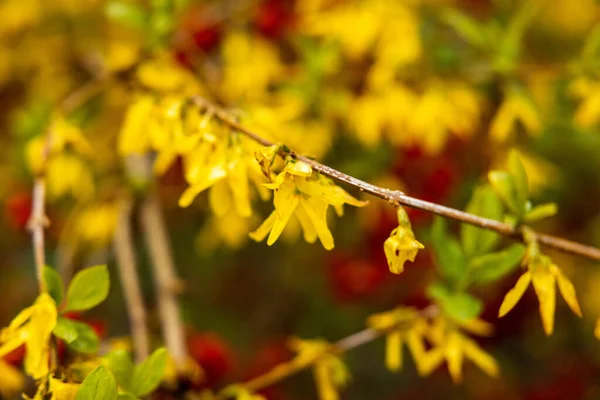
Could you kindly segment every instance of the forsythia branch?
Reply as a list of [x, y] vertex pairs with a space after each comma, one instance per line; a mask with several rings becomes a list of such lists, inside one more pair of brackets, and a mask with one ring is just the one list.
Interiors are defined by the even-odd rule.
[[[279, 151], [284, 155], [288, 155], [309, 165], [313, 170], [354, 187], [362, 191], [385, 200], [396, 206], [403, 205], [422, 210], [464, 223], [470, 224], [481, 228], [491, 230], [515, 240], [524, 242], [524, 226], [515, 226], [503, 222], [482, 217], [459, 210], [423, 200], [409, 196], [402, 192], [384, 188], [368, 183], [304, 156], [300, 155], [289, 149], [283, 148]], [[565, 252], [581, 256], [593, 261], [600, 262], [600, 249], [595, 247], [579, 243], [554, 236], [535, 232], [534, 236], [540, 244]], [[240, 124], [229, 112], [202, 97], [196, 96], [191, 99], [201, 108], [211, 113], [224, 124], [237, 131], [244, 134], [253, 140], [265, 146], [272, 146], [277, 144], [264, 138]]]
[[[256, 392], [273, 385], [312, 366], [316, 360], [311, 360], [308, 362], [304, 359], [294, 358], [294, 359], [276, 366], [266, 373], [239, 385], [251, 392]], [[332, 344], [327, 354], [339, 355], [373, 341], [376, 339], [385, 335], [390, 331], [398, 328], [398, 326], [394, 326], [387, 330], [378, 330], [371, 328], [367, 328], [343, 338]], [[432, 318], [439, 314], [439, 309], [437, 305], [431, 305], [419, 311], [418, 317]], [[227, 398], [222, 396], [218, 398]]]

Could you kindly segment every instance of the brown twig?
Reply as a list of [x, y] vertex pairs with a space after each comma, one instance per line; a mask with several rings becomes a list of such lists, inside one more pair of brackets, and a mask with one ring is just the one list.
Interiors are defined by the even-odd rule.
[[[53, 143], [53, 134], [51, 126], [46, 133], [44, 145], [42, 149], [40, 167], [39, 171], [36, 171], [36, 175], [33, 188], [32, 201], [32, 209], [30, 218], [28, 224], [28, 228], [32, 235], [32, 239], [37, 279], [41, 293], [46, 290], [43, 278], [43, 269], [46, 264], [45, 255], [45, 242], [44, 231], [50, 223], [45, 213], [46, 188], [45, 174]], [[64, 98], [57, 108], [58, 112], [65, 114], [71, 113], [90, 99], [104, 86], [108, 78], [107, 76], [101, 76], [79, 88]]]
[[[265, 388], [273, 385], [308, 368], [313, 365], [316, 359], [301, 359], [295, 358], [291, 360], [277, 365], [268, 372], [239, 385], [251, 392], [257, 392]], [[343, 338], [332, 344], [326, 354], [332, 354], [339, 355], [373, 341], [402, 326], [395, 326], [385, 330], [378, 330], [371, 328], [367, 328]], [[415, 318], [433, 318], [439, 314], [439, 309], [437, 305], [431, 305], [419, 311]], [[407, 323], [403, 321], [402, 325]], [[227, 398], [222, 396], [218, 398]]]
[[[515, 227], [507, 223], [478, 216], [459, 210], [409, 196], [402, 192], [384, 188], [368, 183], [304, 156], [300, 155], [289, 149], [281, 148], [282, 154], [291, 156], [308, 164], [317, 172], [347, 184], [372, 195], [385, 200], [396, 206], [403, 205], [422, 210], [485, 229], [491, 230], [515, 240], [523, 241], [523, 232], [522, 227]], [[600, 249], [550, 235], [539, 233], [535, 233], [538, 242], [546, 246], [565, 252], [581, 256], [593, 261], [600, 262]], [[265, 146], [277, 145], [275, 143], [262, 137], [239, 123], [228, 112], [203, 98], [197, 96], [192, 99], [199, 107], [213, 113], [216, 118], [233, 129], [244, 134], [253, 140]]]
[[152, 191], [146, 194], [141, 207], [141, 223], [147, 246], [150, 253], [156, 291], [156, 295], [165, 344], [170, 355], [173, 359], [179, 372], [184, 372], [188, 358], [184, 330], [177, 302], [177, 294], [179, 290], [180, 282], [176, 275], [176, 271], [167, 236], [165, 224], [163, 219], [157, 194]]
[[113, 245], [124, 297], [126, 303], [135, 353], [136, 362], [142, 362], [149, 354], [149, 339], [146, 322], [146, 313], [136, 268], [136, 259], [131, 228], [132, 201], [128, 199], [124, 199], [119, 206], [119, 216], [114, 236]]

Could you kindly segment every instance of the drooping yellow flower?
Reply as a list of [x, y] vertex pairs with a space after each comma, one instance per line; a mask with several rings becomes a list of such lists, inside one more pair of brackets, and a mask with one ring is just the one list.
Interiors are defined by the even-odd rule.
[[514, 131], [518, 122], [522, 124], [529, 135], [536, 136], [541, 132], [542, 126], [541, 118], [538, 109], [531, 99], [527, 97], [525, 93], [515, 88], [508, 89], [504, 100], [491, 123], [490, 134], [493, 139], [499, 141], [505, 141]]
[[540, 304], [539, 307], [545, 333], [551, 336], [554, 326], [554, 320], [556, 297], [556, 287], [557, 283], [560, 292], [565, 301], [574, 313], [581, 317], [582, 313], [578, 302], [576, 296], [575, 288], [571, 282], [553, 262], [550, 258], [544, 255], [540, 255], [534, 259], [528, 262], [528, 270], [519, 279], [515, 285], [506, 295], [499, 310], [499, 317], [506, 315], [519, 301], [528, 287], [532, 283]]
[[22, 345], [25, 344], [26, 352], [24, 365], [26, 373], [36, 379], [41, 379], [49, 373], [49, 340], [57, 320], [57, 314], [56, 305], [53, 299], [46, 293], [42, 293], [38, 297], [33, 305], [25, 309], [15, 317], [8, 327], [0, 331], [0, 358]]
[[330, 204], [339, 209], [344, 203], [356, 206], [363, 206], [367, 203], [357, 200], [341, 188], [335, 185], [332, 181], [317, 173], [313, 173], [311, 166], [303, 162], [288, 157], [284, 169], [275, 179], [273, 183], [264, 185], [270, 189], [274, 190], [274, 203], [275, 209], [257, 230], [251, 233], [250, 237], [257, 241], [261, 241], [268, 235], [267, 245], [272, 245], [279, 237], [292, 215], [296, 215], [302, 227], [305, 240], [310, 243], [314, 243], [318, 237], [324, 248], [330, 251], [334, 246], [334, 241], [326, 220], [327, 210]]
[[313, 374], [315, 379], [320, 400], [339, 400], [339, 389], [347, 385], [350, 378], [348, 370], [340, 358], [331, 353], [331, 345], [325, 341], [321, 340], [308, 340], [292, 339], [289, 346], [298, 353], [294, 361], [298, 364], [303, 365], [313, 365]]
[[400, 206], [397, 210], [397, 215], [399, 226], [393, 230], [389, 238], [384, 243], [384, 250], [390, 271], [395, 274], [400, 274], [404, 269], [404, 264], [407, 260], [414, 261], [419, 249], [424, 249], [423, 245], [415, 239], [409, 218], [404, 208]]
[[[462, 367], [465, 359], [469, 359], [487, 374], [496, 378], [499, 374], [499, 368], [494, 358], [479, 347], [476, 342], [461, 332], [459, 328], [468, 329], [469, 323], [464, 323], [458, 324], [454, 321], [449, 321], [445, 316], [440, 316], [434, 319], [432, 326], [427, 332], [427, 337], [434, 347], [423, 356], [425, 361], [424, 369], [421, 372], [427, 375], [440, 365], [445, 360], [446, 360], [450, 374], [455, 383], [462, 381]], [[476, 334], [487, 333], [491, 330], [488, 324], [480, 320], [475, 320], [472, 324], [476, 329], [469, 329]], [[483, 325], [485, 329], [480, 329]]]

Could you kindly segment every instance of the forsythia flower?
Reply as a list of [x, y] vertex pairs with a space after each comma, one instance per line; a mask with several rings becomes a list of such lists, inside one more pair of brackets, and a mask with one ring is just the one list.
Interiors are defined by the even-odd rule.
[[402, 368], [402, 343], [406, 343], [413, 356], [415, 363], [419, 364], [422, 358], [420, 342], [426, 329], [426, 323], [423, 317], [419, 317], [417, 310], [412, 308], [400, 307], [394, 310], [370, 316], [367, 321], [367, 325], [374, 329], [387, 332], [386, 339], [385, 365], [391, 371], [395, 372]]
[[301, 365], [308, 365], [313, 364], [313, 372], [317, 386], [320, 400], [339, 400], [338, 389], [347, 385], [350, 378], [349, 372], [341, 360], [336, 356], [330, 353], [331, 345], [325, 341], [319, 340], [303, 340], [295, 339], [290, 342], [290, 347], [298, 353], [294, 361]]
[[600, 121], [600, 81], [592, 81], [585, 78], [581, 78], [574, 81], [569, 87], [571, 95], [581, 100], [581, 102], [575, 113], [574, 120], [576, 125], [582, 128], [589, 128]]
[[[326, 217], [328, 206], [333, 205], [340, 214], [340, 207], [345, 203], [356, 206], [363, 206], [367, 203], [357, 200], [341, 188], [335, 185], [328, 179], [317, 173], [313, 173], [311, 166], [301, 161], [296, 161], [288, 156], [284, 170], [276, 177], [275, 182], [263, 185], [274, 190], [274, 203], [275, 209], [257, 230], [250, 234], [251, 238], [257, 241], [261, 241], [268, 235], [267, 245], [272, 245], [279, 237], [293, 214], [297, 216], [303, 230], [305, 240], [310, 243], [314, 243], [318, 237], [325, 249], [329, 250], [334, 247], [334, 241], [327, 224]], [[264, 164], [258, 152], [259, 163]]]
[[[432, 327], [427, 334], [427, 337], [435, 347], [426, 354], [427, 363], [425, 373], [426, 374], [433, 370], [445, 360], [448, 364], [448, 369], [453, 380], [456, 383], [462, 381], [462, 366], [465, 358], [469, 359], [490, 376], [495, 377], [499, 376], [499, 368], [494, 358], [480, 348], [475, 341], [471, 339], [459, 330], [455, 321], [449, 321], [444, 317], [438, 317], [434, 322]], [[491, 326], [483, 321], [476, 319], [472, 321], [458, 325], [465, 329], [478, 334], [488, 334], [491, 330]]]
[[162, 92], [176, 92], [190, 95], [199, 93], [201, 89], [199, 86], [198, 81], [189, 71], [179, 65], [167, 56], [164, 55], [160, 57], [143, 63], [136, 71], [138, 80], [145, 86], [155, 91]]
[[533, 136], [537, 136], [540, 132], [542, 128], [542, 121], [538, 110], [532, 100], [519, 90], [514, 88], [508, 90], [504, 100], [491, 123], [490, 134], [493, 139], [500, 141], [505, 141], [514, 130], [517, 122], [521, 122], [525, 128], [526, 132]]
[[389, 238], [384, 243], [384, 250], [390, 271], [395, 274], [400, 274], [404, 269], [404, 264], [407, 260], [414, 261], [419, 249], [424, 249], [423, 245], [415, 239], [409, 218], [404, 208], [400, 206], [397, 211], [399, 226], [393, 230]]
[[55, 302], [47, 293], [43, 293], [38, 296], [33, 306], [27, 308], [20, 312], [13, 320], [8, 327], [0, 331], [0, 358], [22, 345], [25, 344], [26, 350], [25, 360], [24, 364], [26, 373], [36, 379], [41, 379], [49, 373], [49, 340], [57, 320], [57, 311]]
[[532, 283], [540, 304], [539, 307], [545, 333], [550, 336], [553, 332], [556, 296], [556, 290], [555, 285], [558, 284], [559, 291], [568, 305], [575, 314], [581, 317], [582, 313], [576, 297], [575, 289], [572, 283], [552, 261], [549, 257], [543, 255], [539, 255], [528, 260], [528, 271], [521, 276], [515, 285], [506, 295], [501, 305], [499, 312], [499, 317], [503, 317], [515, 306], [531, 283]]

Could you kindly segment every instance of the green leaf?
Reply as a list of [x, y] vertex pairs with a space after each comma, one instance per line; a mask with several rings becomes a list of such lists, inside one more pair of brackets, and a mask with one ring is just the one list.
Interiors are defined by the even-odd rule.
[[529, 195], [528, 180], [525, 169], [520, 159], [517, 151], [514, 149], [510, 151], [508, 159], [508, 169], [514, 183], [514, 192], [517, 209], [517, 216], [519, 219], [523, 217]]
[[133, 375], [131, 392], [140, 397], [144, 396], [156, 389], [160, 383], [164, 374], [168, 355], [165, 348], [159, 348], [152, 353], [147, 359], [135, 367]]
[[82, 383], [76, 395], [76, 400], [118, 400], [117, 389], [117, 384], [112, 374], [102, 365], [100, 365], [88, 375]]
[[508, 172], [495, 170], [488, 173], [488, 178], [492, 187], [496, 193], [504, 203], [507, 208], [513, 213], [517, 215], [519, 212], [518, 201], [517, 203], [515, 184], [511, 175]]
[[[500, 239], [500, 235], [492, 231], [476, 227], [466, 223], [461, 225], [461, 240], [463, 249], [467, 258], [469, 259], [485, 253], [495, 247]], [[492, 188], [488, 184], [475, 189], [472, 197], [466, 208], [466, 211], [475, 215], [496, 220], [501, 220], [503, 216], [503, 208], [500, 200]]]
[[133, 375], [134, 367], [130, 354], [125, 350], [117, 350], [106, 354], [103, 358], [103, 362], [112, 373], [116, 379], [119, 386], [125, 390], [132, 391], [131, 384]]
[[98, 351], [99, 347], [99, 340], [93, 329], [88, 325], [84, 323], [75, 321], [62, 317], [60, 317], [57, 322], [53, 331], [54, 334], [65, 341], [69, 347], [80, 353], [94, 353]]
[[489, 43], [487, 33], [480, 23], [466, 14], [452, 9], [447, 9], [442, 14], [442, 20], [456, 31], [457, 34], [468, 43], [480, 49], [485, 49], [489, 47]]
[[519, 264], [525, 253], [525, 247], [520, 244], [515, 244], [502, 251], [488, 254], [479, 257], [473, 260], [470, 264], [471, 272], [470, 277], [473, 282], [483, 284], [490, 283], [498, 280], [512, 272]]
[[43, 270], [43, 275], [45, 284], [48, 291], [49, 295], [53, 298], [57, 305], [60, 305], [62, 302], [64, 291], [62, 280], [56, 270], [49, 266], [45, 266]]
[[441, 217], [437, 217], [434, 222], [431, 232], [431, 239], [435, 254], [436, 265], [440, 273], [445, 279], [454, 284], [464, 279], [467, 271], [467, 263], [462, 250], [458, 242], [453, 238], [447, 235], [446, 228], [446, 222]]
[[135, 400], [139, 398], [134, 395], [134, 394], [126, 392], [125, 392], [118, 394], [118, 400]]
[[444, 313], [456, 320], [460, 322], [475, 318], [481, 313], [483, 306], [481, 301], [467, 293], [463, 292], [451, 292], [447, 287], [440, 283], [434, 283], [427, 288], [427, 295], [441, 306]]
[[135, 28], [142, 29], [146, 27], [149, 17], [142, 7], [133, 3], [122, 1], [114, 0], [107, 3], [105, 7], [105, 14], [107, 18], [116, 22]]
[[540, 205], [536, 206], [525, 214], [525, 222], [534, 222], [546, 218], [554, 216], [558, 211], [558, 207], [556, 203], [547, 203]]
[[110, 284], [108, 270], [106, 264], [98, 266], [87, 268], [79, 272], [73, 279], [68, 289], [67, 296], [66, 306], [64, 311], [79, 310], [86, 310], [91, 308], [102, 302], [108, 295]]
[[78, 333], [77, 339], [70, 343], [69, 342], [69, 346], [76, 351], [80, 353], [96, 353], [99, 349], [99, 340], [93, 328], [88, 325], [84, 323], [74, 322]]

